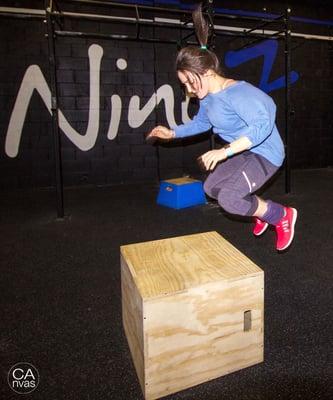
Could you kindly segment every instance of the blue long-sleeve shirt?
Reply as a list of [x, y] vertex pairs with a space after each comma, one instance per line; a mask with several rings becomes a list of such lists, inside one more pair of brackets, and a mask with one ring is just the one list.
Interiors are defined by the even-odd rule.
[[272, 98], [262, 91], [249, 83], [242, 81], [237, 82], [223, 90], [216, 93], [210, 93], [200, 101], [200, 107], [196, 116], [189, 122], [174, 128], [175, 134], [177, 138], [195, 135], [206, 131], [212, 128], [214, 133], [218, 134], [222, 139], [229, 143], [241, 137], [245, 136], [250, 140], [252, 144], [249, 150], [263, 156], [273, 164], [277, 166], [281, 166], [285, 156], [283, 143], [275, 123], [276, 111], [276, 106]]

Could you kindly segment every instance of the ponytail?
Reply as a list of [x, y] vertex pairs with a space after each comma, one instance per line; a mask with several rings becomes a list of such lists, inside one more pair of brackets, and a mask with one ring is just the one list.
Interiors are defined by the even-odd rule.
[[200, 3], [198, 7], [192, 12], [192, 18], [195, 31], [198, 40], [200, 44], [201, 48], [207, 46], [209, 33], [209, 26], [206, 20], [203, 15], [202, 10], [202, 4]]
[[221, 74], [221, 70], [219, 61], [217, 55], [212, 51], [207, 48], [209, 33], [209, 25], [202, 12], [202, 7], [201, 4], [193, 11], [192, 15], [193, 23], [196, 35], [201, 46], [187, 46], [180, 50], [176, 59], [176, 71], [188, 71], [199, 76], [204, 74], [209, 69], [218, 74]]

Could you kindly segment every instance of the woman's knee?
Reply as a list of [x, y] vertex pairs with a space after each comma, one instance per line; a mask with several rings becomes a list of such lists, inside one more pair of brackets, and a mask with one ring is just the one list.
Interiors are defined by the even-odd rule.
[[217, 199], [219, 204], [223, 209], [229, 213], [236, 214], [238, 214], [238, 208], [235, 203], [236, 200], [237, 202], [237, 196], [236, 198], [235, 194], [230, 191], [224, 190], [220, 190], [219, 194]]
[[249, 215], [249, 210], [251, 210], [253, 206], [252, 205], [252, 196], [246, 196], [244, 197], [241, 193], [231, 189], [225, 188], [220, 190], [217, 200], [219, 204], [223, 209], [229, 213], [234, 214], [240, 215], [244, 216]]
[[217, 199], [218, 191], [219, 191], [214, 185], [212, 182], [210, 182], [209, 178], [207, 178], [203, 185], [204, 192], [210, 197]]

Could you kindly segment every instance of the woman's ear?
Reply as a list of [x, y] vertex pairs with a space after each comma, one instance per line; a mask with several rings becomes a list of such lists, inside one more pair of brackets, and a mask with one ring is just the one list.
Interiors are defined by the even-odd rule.
[[210, 69], [208, 69], [204, 72], [203, 76], [215, 76], [216, 74], [216, 72]]

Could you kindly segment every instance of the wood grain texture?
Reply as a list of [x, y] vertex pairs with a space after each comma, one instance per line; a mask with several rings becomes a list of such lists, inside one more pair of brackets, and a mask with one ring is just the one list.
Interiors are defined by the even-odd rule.
[[[145, 307], [146, 325], [145, 336], [147, 352], [145, 398], [151, 400], [159, 398], [258, 363], [263, 361], [263, 304], [264, 299], [263, 274], [259, 276], [230, 282], [213, 282], [196, 288], [192, 288], [185, 292], [147, 301]], [[244, 314], [246, 310], [251, 310], [252, 319], [251, 330], [244, 332]]]
[[257, 275], [262, 272], [260, 268], [216, 232], [203, 233], [130, 245], [121, 246], [121, 253], [130, 267], [136, 284], [143, 299], [156, 297], [185, 290], [192, 287], [219, 280], [226, 280], [239, 279], [245, 276]]
[[123, 323], [136, 371], [146, 400], [153, 400], [255, 364], [263, 361], [264, 313], [264, 272], [237, 249], [215, 232], [204, 233], [124, 246], [121, 247]]
[[143, 304], [142, 299], [137, 289], [130, 271], [122, 256], [121, 259], [121, 280], [122, 302], [122, 320], [125, 333], [131, 353], [133, 362], [137, 373], [142, 390], [144, 391], [145, 381], [145, 372], [144, 361], [146, 357], [144, 353], [146, 348], [144, 345], [144, 331]]
[[197, 182], [201, 182], [197, 180], [192, 178], [186, 177], [180, 177], [182, 178], [177, 178], [165, 180], [165, 182], [176, 185], [181, 185], [189, 183]]

